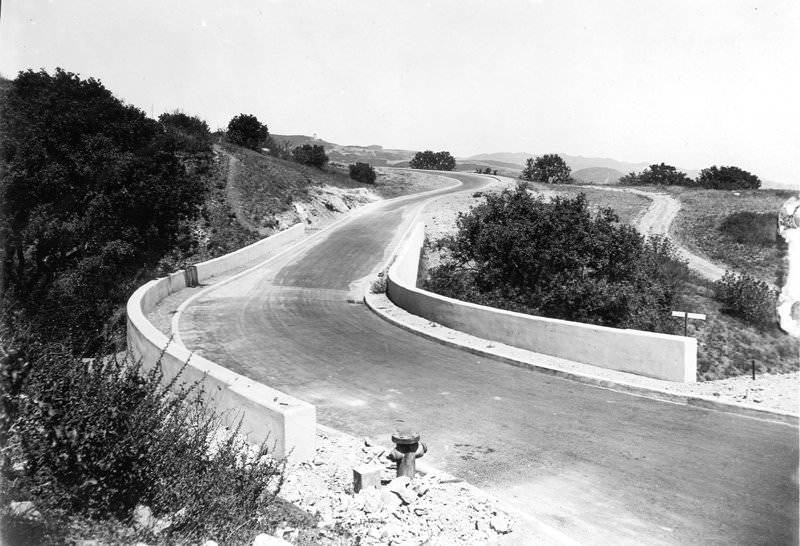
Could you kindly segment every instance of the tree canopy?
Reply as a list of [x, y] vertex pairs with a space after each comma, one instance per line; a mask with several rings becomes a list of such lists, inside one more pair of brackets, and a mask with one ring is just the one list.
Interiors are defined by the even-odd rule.
[[451, 171], [455, 168], [456, 162], [452, 155], [446, 151], [434, 152], [430, 150], [421, 152], [417, 152], [410, 162], [409, 167], [417, 169]]
[[612, 326], [669, 332], [671, 307], [687, 274], [686, 265], [678, 260], [675, 250], [668, 239], [656, 237], [646, 240], [631, 227], [618, 224], [617, 218], [609, 208], [592, 213], [583, 193], [574, 198], [556, 197], [550, 203], [531, 195], [523, 184], [514, 191], [507, 190], [498, 195], [486, 195], [484, 202], [458, 217], [456, 234], [439, 242], [447, 257], [442, 265], [432, 270], [425, 287], [443, 295], [473, 302], [536, 315]]
[[76, 75], [57, 68], [53, 76], [42, 70], [21, 72], [8, 89], [0, 107], [0, 129], [3, 176], [0, 180], [0, 239], [2, 243], [2, 285], [24, 309], [56, 328], [72, 328], [83, 333], [97, 330], [127, 297], [125, 279], [130, 279], [147, 264], [153, 264], [178, 241], [184, 220], [194, 216], [205, 192], [203, 184], [188, 174], [176, 156], [175, 142], [165, 131], [164, 127], [133, 106], [125, 105], [95, 79], [82, 80]]
[[702, 170], [697, 179], [698, 186], [714, 189], [758, 189], [761, 185], [761, 181], [757, 176], [735, 166], [723, 166], [721, 167], [713, 166]]
[[370, 164], [361, 162], [357, 162], [354, 164], [349, 164], [349, 175], [351, 179], [367, 184], [374, 184], [377, 176], [375, 169]]
[[269, 138], [269, 134], [267, 126], [258, 121], [256, 116], [248, 114], [239, 114], [230, 120], [227, 131], [227, 138], [232, 143], [252, 149], [258, 150], [266, 145]]
[[533, 181], [543, 183], [568, 183], [572, 182], [571, 173], [571, 169], [559, 155], [555, 154], [547, 154], [527, 159], [525, 168], [522, 172], [521, 177], [524, 180]]
[[329, 161], [328, 157], [323, 146], [319, 145], [303, 144], [292, 149], [292, 157], [296, 162], [314, 167], [321, 168]]
[[681, 185], [685, 186], [692, 185], [693, 181], [683, 172], [679, 171], [676, 167], [662, 163], [658, 164], [653, 164], [639, 173], [630, 173], [620, 178], [619, 183], [623, 185]]

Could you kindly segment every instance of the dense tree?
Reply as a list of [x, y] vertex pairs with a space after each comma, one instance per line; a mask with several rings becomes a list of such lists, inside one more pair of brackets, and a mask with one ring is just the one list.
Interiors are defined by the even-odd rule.
[[227, 131], [227, 138], [232, 143], [252, 149], [257, 150], [265, 146], [269, 138], [269, 134], [267, 126], [259, 122], [256, 116], [247, 114], [239, 114], [230, 120]]
[[159, 121], [168, 135], [172, 135], [175, 139], [177, 148], [183, 151], [194, 153], [201, 152], [206, 152], [210, 150], [211, 140], [211, 133], [206, 122], [195, 116], [191, 116], [178, 111], [171, 113], [164, 113], [159, 116]]
[[572, 182], [571, 173], [571, 169], [559, 155], [555, 154], [545, 154], [545, 155], [527, 159], [525, 168], [522, 172], [521, 177], [524, 180], [546, 183], [568, 183]]
[[558, 196], [550, 202], [531, 196], [523, 184], [514, 191], [507, 190], [498, 195], [487, 195], [484, 202], [458, 218], [456, 235], [445, 239], [440, 243], [447, 257], [444, 264], [432, 270], [425, 287], [444, 295], [487, 305], [544, 316], [611, 326], [663, 331], [670, 330], [670, 310], [687, 275], [686, 265], [678, 260], [676, 252], [669, 240], [662, 238], [645, 239], [630, 226], [620, 225], [610, 208], [593, 214], [583, 194], [571, 199]]
[[634, 173], [630, 173], [620, 178], [619, 183], [623, 185], [679, 185], [688, 186], [693, 184], [692, 180], [683, 172], [677, 170], [674, 166], [668, 165], [662, 162], [661, 164], [653, 164], [638, 174]]
[[456, 166], [456, 162], [452, 155], [446, 151], [434, 152], [430, 150], [422, 152], [417, 152], [408, 165], [414, 169], [436, 170], [449, 171], [453, 170]]
[[2, 240], [2, 287], [54, 337], [71, 328], [79, 338], [95, 332], [123, 305], [132, 281], [145, 265], [153, 264], [178, 241], [184, 220], [195, 215], [204, 193], [204, 185], [188, 174], [175, 155], [175, 143], [158, 122], [147, 118], [142, 111], [122, 103], [96, 79], [82, 80], [76, 75], [57, 68], [53, 76], [44, 71], [21, 72], [6, 93], [0, 110], [0, 130], [3, 174], [0, 183], [0, 236]]
[[696, 181], [698, 186], [714, 189], [758, 189], [761, 185], [761, 181], [757, 176], [739, 168], [734, 166], [723, 166], [721, 167], [714, 166], [702, 170]]
[[292, 156], [295, 162], [319, 168], [322, 168], [329, 160], [323, 146], [319, 145], [303, 144], [292, 149]]
[[357, 162], [357, 163], [349, 165], [349, 175], [351, 179], [367, 184], [374, 184], [377, 175], [374, 168], [367, 163]]

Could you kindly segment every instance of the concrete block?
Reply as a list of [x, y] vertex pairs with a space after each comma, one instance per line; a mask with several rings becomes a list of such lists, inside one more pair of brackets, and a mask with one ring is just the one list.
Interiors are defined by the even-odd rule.
[[365, 464], [353, 468], [353, 489], [354, 493], [358, 493], [363, 489], [371, 487], [380, 488], [381, 484], [381, 478], [382, 466]]

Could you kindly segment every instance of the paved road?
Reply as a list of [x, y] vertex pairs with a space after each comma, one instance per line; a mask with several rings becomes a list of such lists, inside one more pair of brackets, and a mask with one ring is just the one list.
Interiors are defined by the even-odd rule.
[[[429, 445], [428, 462], [469, 480], [586, 544], [797, 544], [798, 512], [798, 433], [797, 428], [632, 396], [556, 378], [450, 348], [391, 326], [358, 303], [358, 283], [375, 272], [421, 203], [420, 198], [386, 205], [343, 225], [279, 261], [219, 289], [194, 303], [180, 321], [184, 343], [222, 364], [317, 405], [319, 421], [352, 434], [379, 437], [388, 445], [388, 435], [399, 423], [418, 428]], [[483, 184], [478, 176], [456, 175], [470, 191]]]

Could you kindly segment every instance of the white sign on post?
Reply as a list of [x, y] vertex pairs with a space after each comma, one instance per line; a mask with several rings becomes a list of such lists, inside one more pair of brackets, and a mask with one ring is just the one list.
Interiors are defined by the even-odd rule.
[[704, 314], [683, 312], [684, 311], [672, 311], [671, 316], [684, 319], [684, 327], [685, 325], [684, 334], [685, 337], [688, 333], [688, 319], [702, 320], [706, 320], [706, 315]]

